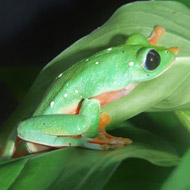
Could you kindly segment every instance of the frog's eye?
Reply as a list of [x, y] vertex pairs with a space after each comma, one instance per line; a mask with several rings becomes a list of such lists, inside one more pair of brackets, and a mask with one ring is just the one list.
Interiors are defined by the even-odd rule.
[[156, 51], [152, 49], [153, 50], [151, 50], [147, 53], [146, 58], [144, 64], [144, 68], [147, 70], [154, 70], [159, 66], [160, 62], [160, 56]]

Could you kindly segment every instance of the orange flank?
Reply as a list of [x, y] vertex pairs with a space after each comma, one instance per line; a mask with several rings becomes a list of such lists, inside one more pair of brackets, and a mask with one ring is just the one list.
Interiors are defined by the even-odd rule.
[[127, 94], [127, 90], [125, 89], [121, 89], [123, 90], [115, 91], [114, 91], [103, 93], [92, 98], [93, 99], [99, 100], [100, 102], [101, 107], [111, 102], [115, 101], [119, 99]]
[[[99, 101], [101, 107], [108, 103], [112, 102], [118, 99], [119, 99], [124, 96], [130, 92], [130, 89], [126, 90], [128, 89], [121, 89], [123, 90], [115, 91], [114, 91], [103, 93], [94, 97], [93, 97], [89, 99], [95, 99]], [[76, 106], [74, 106], [70, 109], [66, 111], [60, 113], [63, 114], [71, 114], [75, 115], [79, 114], [80, 109], [81, 107], [81, 103], [80, 103]]]
[[[117, 100], [130, 93], [138, 84], [139, 83], [133, 83], [129, 84], [124, 88], [120, 90], [116, 91], [106, 92], [98, 95], [94, 97], [88, 98], [91, 99], [95, 99], [99, 101], [100, 102], [100, 106], [102, 107], [107, 104]], [[71, 114], [75, 115], [79, 114], [79, 113], [81, 106], [81, 101], [78, 105], [74, 106], [71, 108], [63, 112], [59, 112], [62, 114]]]

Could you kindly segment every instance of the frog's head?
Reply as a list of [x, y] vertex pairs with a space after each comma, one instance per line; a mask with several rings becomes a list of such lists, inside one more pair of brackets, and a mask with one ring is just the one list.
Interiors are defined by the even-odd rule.
[[129, 66], [131, 67], [132, 80], [135, 82], [139, 82], [149, 80], [159, 76], [171, 67], [174, 61], [175, 57], [175, 55], [179, 52], [179, 48], [176, 47], [172, 48], [168, 48], [160, 46], [155, 46], [149, 43], [147, 39], [142, 35], [138, 34], [135, 34], [130, 37], [127, 42], [127, 45], [131, 45], [137, 48], [133, 48], [135, 49], [135, 58], [133, 62], [132, 60], [131, 66], [129, 62]]

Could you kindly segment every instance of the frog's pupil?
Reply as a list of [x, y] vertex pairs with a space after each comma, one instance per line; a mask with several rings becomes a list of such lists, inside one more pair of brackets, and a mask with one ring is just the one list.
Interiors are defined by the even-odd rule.
[[160, 55], [154, 50], [150, 50], [147, 54], [146, 59], [144, 64], [145, 68], [145, 69], [150, 70], [154, 70], [159, 66], [160, 62]]

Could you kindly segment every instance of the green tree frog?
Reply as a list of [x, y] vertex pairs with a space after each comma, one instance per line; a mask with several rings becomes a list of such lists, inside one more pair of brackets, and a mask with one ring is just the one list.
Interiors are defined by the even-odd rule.
[[138, 33], [130, 35], [124, 44], [116, 47], [112, 47], [96, 53], [88, 58], [83, 59], [62, 73], [60, 73], [47, 90], [40, 104], [37, 108], [32, 117], [25, 120], [19, 123], [17, 131], [19, 138], [27, 142], [27, 150], [30, 152], [39, 152], [47, 149], [50, 147], [62, 148], [63, 147], [83, 147], [98, 150], [103, 150], [114, 149], [131, 144], [132, 140], [125, 138], [115, 137], [110, 135], [105, 131], [105, 127], [111, 120], [110, 116], [106, 113], [102, 113], [101, 107], [108, 103], [112, 102], [130, 93], [140, 82], [151, 80], [160, 75], [170, 68], [179, 49], [177, 47], [169, 48], [157, 46], [157, 40], [164, 34], [165, 30], [162, 26], [156, 26], [153, 31], [151, 36], [148, 40], [144, 35]]

